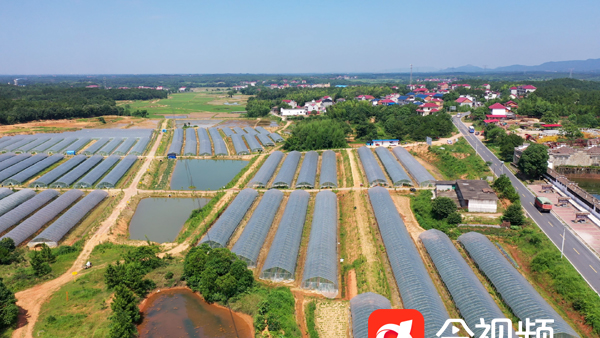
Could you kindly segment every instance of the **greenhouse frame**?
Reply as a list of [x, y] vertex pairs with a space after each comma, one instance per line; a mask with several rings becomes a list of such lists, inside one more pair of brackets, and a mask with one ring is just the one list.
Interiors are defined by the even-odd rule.
[[67, 155], [67, 152], [72, 151], [76, 153], [89, 143], [90, 143], [91, 139], [86, 137], [87, 138], [81, 138], [64, 148], [61, 152], [62, 154]]
[[1, 216], [0, 217], [0, 233], [2, 233], [21, 221], [50, 201], [59, 195], [58, 191], [50, 189], [41, 192], [30, 199], [22, 203], [13, 209]]
[[298, 257], [310, 196], [308, 192], [301, 190], [291, 192], [278, 228], [261, 271], [260, 278], [277, 282], [294, 280]]
[[243, 136], [247, 143], [249, 147], [252, 152], [261, 152], [264, 150], [262, 146], [259, 143], [256, 138], [253, 134], [245, 134]]
[[198, 244], [199, 245], [206, 243], [213, 248], [226, 247], [231, 237], [248, 211], [258, 195], [258, 192], [248, 188], [241, 191], [235, 198], [228, 207], [209, 230], [206, 235], [202, 238]]
[[28, 189], [22, 189], [0, 200], [0, 216], [4, 215], [22, 203], [32, 198], [36, 195], [35, 191]]
[[183, 144], [183, 129], [179, 128], [178, 128], [174, 130], [172, 140], [169, 148], [168, 153], [172, 153], [178, 155], [182, 154], [181, 153], [182, 148]]
[[307, 254], [302, 278], [301, 287], [305, 289], [315, 290], [328, 298], [335, 298], [339, 292], [338, 283], [338, 264], [337, 241], [337, 222], [338, 218], [337, 209], [338, 204], [336, 194], [328, 190], [318, 192], [316, 196], [309, 241], [307, 249]]
[[15, 153], [9, 152], [8, 153], [4, 153], [0, 155], [0, 162], [5, 161], [3, 160], [7, 160], [17, 155], [13, 154]]
[[0, 200], [1, 200], [6, 197], [14, 193], [13, 192], [11, 189], [7, 188], [0, 188]]
[[76, 155], [59, 166], [39, 178], [33, 182], [29, 184], [29, 187], [35, 188], [40, 187], [45, 188], [57, 179], [74, 168], [87, 159], [86, 155]]
[[233, 127], [233, 131], [237, 134], [241, 136], [242, 135], [246, 134], [246, 133], [242, 128], [235, 126], [237, 127]]
[[231, 136], [232, 144], [233, 142], [234, 149], [237, 155], [249, 155], [250, 153], [241, 135], [236, 134]]
[[33, 156], [30, 154], [24, 153], [26, 154], [21, 154], [17, 155], [5, 160], [5, 161], [0, 162], [0, 171], [4, 171], [3, 170], [12, 166], [29, 158]]
[[[387, 189], [382, 187], [373, 187], [368, 190], [369, 197], [393, 273], [400, 293], [404, 308], [416, 309], [422, 314], [425, 320], [425, 337], [434, 337], [449, 317], [442, 300], [405, 225]], [[455, 336], [450, 332], [446, 332], [444, 336]]]
[[258, 126], [254, 128], [255, 131], [260, 134], [268, 136], [269, 132], [265, 128], [261, 126]]
[[[420, 234], [419, 238], [425, 247], [439, 274], [461, 315], [478, 338], [484, 334], [484, 328], [477, 328], [476, 325], [480, 323], [480, 318], [483, 318], [486, 323], [491, 323], [493, 319], [505, 317], [503, 313], [494, 300], [470, 267], [463, 258], [448, 236], [442, 232], [436, 229], [431, 229]], [[498, 326], [502, 326], [505, 333], [513, 329], [505, 323], [498, 323]]]
[[75, 184], [73, 188], [92, 188], [97, 181], [121, 159], [118, 155], [112, 155], [105, 159]]
[[62, 141], [65, 138], [59, 137], [53, 137], [47, 142], [45, 142], [33, 148], [28, 151], [30, 153], [38, 153], [43, 152], [46, 150]]
[[31, 157], [26, 159], [23, 161], [17, 163], [10, 167], [0, 171], [0, 183], [7, 179], [11, 177], [41, 161], [47, 158], [49, 156], [45, 154], [36, 154]]
[[464, 247], [479, 269], [489, 280], [504, 301], [511, 309], [515, 316], [524, 322], [526, 318], [539, 319], [553, 319], [554, 323], [546, 325], [552, 327], [555, 335], [580, 337], [544, 299], [527, 280], [523, 277], [486, 236], [473, 232], [469, 232], [458, 237], [458, 241]]
[[355, 296], [350, 301], [350, 312], [352, 320], [352, 336], [355, 338], [368, 338], [368, 319], [372, 312], [379, 309], [391, 309], [391, 302], [383, 296], [372, 292], [367, 292]]
[[78, 140], [77, 138], [73, 137], [67, 137], [62, 140], [49, 148], [44, 150], [44, 153], [49, 154], [59, 153], [60, 152], [67, 147]]
[[16, 150], [31, 143], [31, 142], [35, 140], [31, 138], [25, 138], [11, 144], [9, 144], [4, 147], [3, 148], [4, 151], [11, 152], [17, 152]]
[[394, 186], [399, 186], [408, 185], [412, 187], [413, 183], [410, 177], [391, 153], [387, 148], [381, 147], [377, 147], [375, 150], [376, 153], [384, 167]]
[[369, 147], [363, 146], [358, 149], [358, 154], [366, 175], [368, 182], [370, 186], [375, 186], [379, 185], [386, 186], [388, 185], [386, 177], [378, 163], [373, 153]]
[[283, 157], [283, 153], [280, 151], [273, 151], [269, 156], [255, 175], [249, 183], [248, 186], [254, 188], [265, 188], [272, 177], [281, 160]]
[[45, 143], [49, 141], [51, 139], [49, 138], [38, 138], [31, 142], [22, 146], [17, 149], [15, 149], [15, 153], [22, 152], [28, 152], [32, 149]]
[[128, 154], [132, 155], [136, 155], [140, 156], [143, 155], [150, 141], [150, 137], [143, 137], [138, 139], [138, 141]]
[[244, 127], [243, 130], [249, 135], [255, 135], [259, 133], [256, 131], [251, 127]]
[[337, 162], [336, 153], [331, 150], [327, 150], [322, 153], [321, 160], [321, 165], [319, 183], [320, 188], [331, 188], [333, 189], [338, 187], [337, 172]]
[[275, 133], [270, 133], [269, 136], [272, 140], [276, 143], [284, 142], [284, 139], [279, 134]]
[[3, 185], [21, 185], [31, 178], [33, 177], [47, 168], [60, 161], [65, 157], [61, 154], [54, 154], [54, 155], [47, 157], [44, 159], [21, 171], [7, 179], [2, 182]]
[[225, 127], [221, 128], [221, 129], [226, 136], [229, 137], [230, 137], [235, 134], [231, 129], [227, 127]]
[[138, 159], [136, 155], [128, 155], [121, 160], [100, 182], [96, 187], [99, 189], [110, 188], [115, 188], [118, 182], [133, 165]]
[[295, 184], [295, 188], [304, 188], [313, 189], [315, 185], [317, 169], [319, 154], [315, 151], [310, 151], [305, 153], [303, 161]]
[[260, 133], [255, 135], [263, 146], [274, 146], [275, 144], [266, 134], [262, 134]]
[[396, 157], [411, 176], [420, 187], [427, 187], [435, 185], [436, 179], [428, 172], [426, 168], [422, 165], [404, 148], [400, 146], [392, 148], [392, 151]]
[[217, 156], [227, 156], [228, 154], [227, 148], [225, 143], [217, 128], [208, 128], [214, 149], [214, 155]]
[[199, 128], [197, 131], [199, 143], [199, 156], [211, 156], [212, 154], [212, 147], [210, 139], [207, 130], [203, 128]]
[[64, 210], [68, 208], [72, 204], [83, 195], [83, 192], [79, 190], [74, 189], [66, 192], [25, 220], [16, 227], [3, 236], [0, 240], [7, 237], [12, 238], [17, 246], [34, 234], [46, 224], [52, 220]]
[[[84, 160], [85, 161], [73, 169], [69, 171], [53, 183], [49, 187], [56, 188], [65, 188], [70, 186], [89, 171], [104, 159], [101, 155], [94, 155]], [[54, 170], [62, 169], [62, 166]]]
[[301, 153], [297, 151], [290, 151], [287, 155], [280, 169], [271, 186], [273, 188], [282, 188], [289, 189], [292, 187], [292, 183], [296, 173], [301, 156]]
[[106, 137], [107, 138], [102, 138], [98, 139], [95, 143], [91, 145], [82, 152], [82, 154], [87, 155], [93, 155], [98, 152], [98, 150], [105, 146], [109, 141], [110, 143], [110, 138]]
[[35, 238], [27, 244], [30, 248], [38, 245], [45, 244], [52, 248], [58, 246], [58, 242], [74, 227], [93, 209], [103, 200], [108, 196], [107, 192], [100, 190], [94, 190], [78, 202]]
[[197, 139], [196, 130], [193, 128], [186, 128], [185, 131], [185, 141], [183, 153], [184, 156], [196, 156], [197, 154]]
[[112, 154], [123, 141], [123, 138], [117, 137], [115, 137], [108, 143], [100, 149], [100, 150], [96, 153], [103, 156], [107, 156]]
[[113, 153], [114, 155], [118, 155], [123, 156], [127, 154], [135, 143], [136, 143], [137, 139], [138, 138], [129, 137], [124, 139], [124, 140]]
[[264, 193], [258, 205], [254, 211], [240, 236], [234, 245], [231, 251], [248, 264], [249, 267], [256, 267], [257, 262], [260, 251], [271, 228], [273, 221], [283, 199], [283, 192], [273, 189]]

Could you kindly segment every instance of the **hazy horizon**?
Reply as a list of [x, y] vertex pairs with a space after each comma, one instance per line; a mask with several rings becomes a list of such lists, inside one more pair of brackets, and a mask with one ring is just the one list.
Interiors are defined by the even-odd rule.
[[487, 69], [513, 65], [536, 65], [551, 61], [584, 60], [600, 57], [600, 44], [595, 43], [600, 26], [596, 19], [600, 14], [600, 5], [591, 1], [581, 1], [578, 6], [567, 6], [557, 1], [544, 1], [491, 3], [466, 0], [457, 5], [449, 2], [399, 4], [389, 0], [331, 2], [307, 1], [287, 2], [265, 1], [258, 3], [227, 1], [201, 3], [189, 1], [173, 3], [140, 0], [91, 2], [72, 0], [38, 2], [26, 1], [4, 3], [0, 18], [4, 28], [0, 33], [0, 43], [7, 48], [0, 58], [0, 75], [78, 75], [189, 74], [286, 74], [373, 73], [406, 72], [412, 63], [415, 72], [427, 72], [470, 64]]

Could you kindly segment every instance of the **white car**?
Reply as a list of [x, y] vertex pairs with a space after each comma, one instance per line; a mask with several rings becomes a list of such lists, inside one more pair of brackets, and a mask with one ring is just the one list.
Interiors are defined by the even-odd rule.
[[452, 140], [447, 140], [447, 143], [451, 145], [453, 143]]

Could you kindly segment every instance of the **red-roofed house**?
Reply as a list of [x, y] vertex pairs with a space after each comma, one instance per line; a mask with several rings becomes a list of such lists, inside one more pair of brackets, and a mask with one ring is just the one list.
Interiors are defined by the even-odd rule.
[[373, 100], [374, 98], [373, 96], [369, 95], [359, 95], [359, 96], [355, 98], [358, 100]]
[[432, 113], [439, 111], [438, 106], [436, 103], [430, 102], [431, 103], [426, 103], [420, 106], [420, 109], [417, 109], [417, 112], [421, 113], [422, 116], [426, 116]]
[[417, 88], [412, 91], [415, 93], [424, 93], [428, 92], [428, 89], [426, 88]]
[[292, 107], [290, 108], [296, 108], [298, 103], [293, 100], [281, 100], [284, 102], [290, 106]]
[[534, 92], [537, 88], [531, 85], [526, 85], [522, 86], [514, 86], [510, 88], [511, 94], [512, 95], [516, 97], [519, 97], [524, 96], [529, 93]]
[[493, 115], [506, 115], [507, 111], [506, 107], [499, 103], [496, 103], [488, 107], [490, 110], [490, 114]]
[[438, 86], [438, 90], [448, 90], [449, 86], [448, 83], [444, 82], [442, 82], [437, 84]]
[[507, 102], [503, 105], [506, 107], [510, 109], [510, 110], [514, 109], [518, 109], [518, 105], [513, 101], [512, 100]]
[[459, 104], [461, 106], [467, 106], [472, 107], [473, 105], [473, 100], [472, 100], [468, 97], [459, 97], [455, 102]]
[[384, 100], [379, 100], [378, 103], [380, 105], [387, 105], [393, 104], [397, 103], [393, 100], [389, 99], [382, 99]]

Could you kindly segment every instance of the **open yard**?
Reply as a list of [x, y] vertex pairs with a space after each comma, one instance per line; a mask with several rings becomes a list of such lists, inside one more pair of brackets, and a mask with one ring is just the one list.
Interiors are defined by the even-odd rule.
[[203, 91], [201, 92], [192, 92], [176, 93], [171, 95], [166, 99], [146, 101], [119, 101], [118, 106], [129, 106], [132, 111], [139, 110], [146, 110], [150, 113], [150, 117], [161, 117], [165, 115], [182, 115], [203, 112], [212, 112], [216, 114], [221, 113], [220, 118], [225, 113], [244, 111], [248, 96], [242, 95], [235, 95], [231, 98], [227, 96], [226, 92], [221, 92]]

